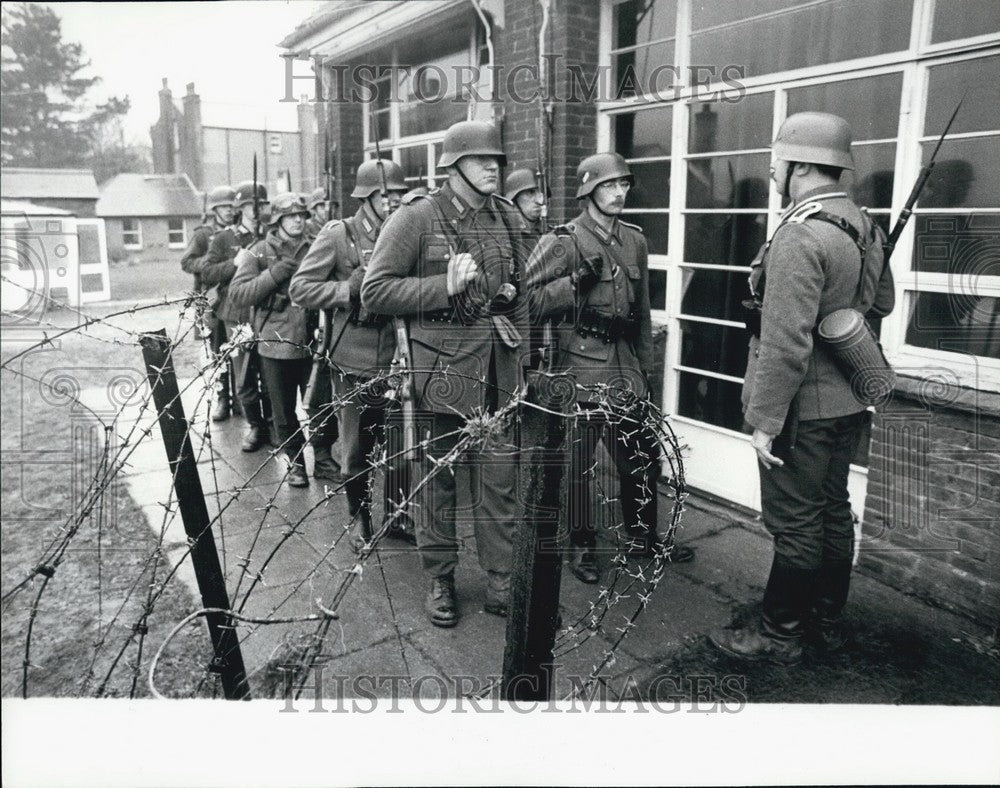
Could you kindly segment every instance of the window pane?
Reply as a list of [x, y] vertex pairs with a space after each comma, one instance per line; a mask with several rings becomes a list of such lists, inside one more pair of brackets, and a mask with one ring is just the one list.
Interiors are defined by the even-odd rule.
[[697, 31], [730, 23], [767, 13], [792, 8], [803, 3], [803, 0], [741, 0], [741, 2], [696, 2], [692, 4], [692, 30]]
[[678, 414], [684, 416], [740, 432], [743, 422], [741, 400], [741, 388], [739, 384], [686, 372], [680, 372], [678, 391]]
[[766, 208], [768, 203], [770, 154], [745, 154], [734, 156], [725, 156], [695, 159], [688, 161], [687, 208]]
[[671, 152], [671, 137], [672, 107], [668, 106], [639, 112], [614, 115], [615, 143], [615, 150], [626, 158], [657, 156], [668, 156]]
[[684, 254], [684, 262], [741, 266], [748, 266], [766, 240], [767, 220], [766, 214], [689, 214], [685, 217], [686, 223]]
[[[1000, 135], [970, 139], [947, 140], [942, 144], [934, 167], [917, 205], [924, 208], [1000, 207]], [[923, 146], [923, 161], [927, 162], [935, 146], [936, 142], [925, 142]]]
[[[912, 14], [912, 0], [832, 0], [818, 4], [809, 4], [771, 16], [692, 35], [692, 64], [742, 64], [745, 68], [745, 78], [908, 49]], [[694, 3], [709, 8], [714, 13], [747, 16], [752, 8], [746, 3], [720, 3]], [[775, 4], [762, 3], [763, 10]]]
[[906, 343], [914, 346], [964, 353], [1000, 359], [1000, 299], [960, 293], [938, 293], [925, 292], [909, 294], [911, 311], [910, 321], [906, 333]]
[[945, 2], [938, 0], [935, 6], [931, 42], [935, 43], [1000, 31], [1000, 4], [995, 0], [949, 0]]
[[885, 143], [873, 145], [853, 146], [852, 151], [856, 168], [853, 172], [845, 170], [840, 181], [858, 205], [874, 208], [890, 208], [894, 181], [894, 166], [896, 150], [896, 143]]
[[743, 377], [746, 370], [749, 335], [746, 329], [685, 320], [679, 321], [681, 332], [680, 365], [708, 370], [736, 377]]
[[676, 0], [630, 0], [614, 7], [614, 19], [613, 28], [615, 32], [614, 48], [630, 46], [673, 36], [675, 32], [676, 18]]
[[1000, 83], [1000, 56], [986, 58], [943, 65], [930, 69], [927, 102], [928, 109], [924, 129], [925, 136], [941, 135], [959, 100], [968, 87], [968, 91], [949, 134], [978, 131], [1000, 130], [1000, 104], [997, 100], [997, 87]]
[[635, 178], [634, 184], [628, 193], [626, 205], [631, 208], [664, 208], [669, 207], [670, 174], [671, 166], [670, 161], [630, 163], [629, 167]]
[[623, 220], [640, 226], [646, 238], [649, 252], [653, 254], [667, 255], [669, 251], [668, 240], [669, 218], [667, 214], [639, 213], [628, 212], [622, 215]]
[[651, 309], [656, 310], [666, 310], [666, 292], [667, 272], [659, 269], [649, 269], [649, 292]]
[[755, 149], [769, 147], [772, 141], [773, 111], [773, 93], [745, 96], [738, 102], [732, 103], [718, 102], [701, 104], [696, 111], [696, 105], [690, 105], [690, 131], [689, 153], [706, 153], [718, 151]]
[[963, 280], [971, 284], [983, 276], [1000, 276], [1000, 214], [975, 214], [967, 215], [945, 214], [916, 214], [912, 220], [915, 226], [914, 256], [913, 265], [914, 270], [931, 273], [959, 274], [968, 278]]
[[407, 179], [419, 179], [425, 177], [427, 173], [427, 149], [425, 144], [417, 146], [400, 149], [400, 154], [399, 163]]
[[675, 45], [673, 41], [667, 41], [632, 50], [612, 57], [613, 72], [611, 94], [612, 98], [623, 98], [650, 93], [654, 93], [662, 98], [668, 98], [681, 80], [676, 69], [670, 67], [675, 61]]
[[835, 114], [850, 120], [854, 141], [895, 138], [898, 132], [902, 79], [900, 72], [874, 77], [823, 84], [793, 89], [788, 92], [787, 115], [805, 111], [821, 111]]
[[742, 300], [749, 297], [748, 276], [746, 272], [736, 272], [683, 268], [682, 273], [683, 296], [681, 309], [684, 314], [737, 321], [744, 321]]

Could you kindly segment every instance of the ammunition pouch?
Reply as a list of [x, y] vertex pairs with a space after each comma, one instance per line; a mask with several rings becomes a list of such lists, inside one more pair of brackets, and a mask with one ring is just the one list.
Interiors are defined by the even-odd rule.
[[354, 326], [362, 328], [367, 328], [380, 329], [386, 325], [391, 321], [391, 316], [376, 314], [360, 307], [353, 308], [348, 316], [348, 321]]
[[591, 308], [584, 308], [581, 312], [576, 323], [575, 330], [582, 337], [597, 337], [607, 344], [622, 339], [629, 341], [634, 341], [638, 333], [638, 322], [633, 311], [626, 318], [619, 315], [605, 315]]

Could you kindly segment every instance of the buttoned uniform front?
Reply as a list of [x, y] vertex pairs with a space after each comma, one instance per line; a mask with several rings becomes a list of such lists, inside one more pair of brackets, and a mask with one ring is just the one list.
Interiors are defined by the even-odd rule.
[[[343, 473], [352, 479], [347, 486], [349, 509], [353, 517], [368, 498], [369, 457], [377, 441], [386, 438], [386, 421], [391, 419], [389, 457], [395, 456], [401, 450], [397, 411], [385, 398], [374, 399], [370, 392], [360, 402], [356, 391], [365, 382], [388, 371], [395, 353], [395, 335], [391, 319], [365, 313], [351, 297], [348, 279], [360, 268], [368, 264], [383, 222], [366, 202], [352, 218], [327, 223], [306, 254], [290, 282], [289, 294], [295, 303], [311, 309], [335, 309], [329, 352], [333, 388], [344, 403], [339, 412], [341, 442], [344, 454]], [[386, 497], [400, 504], [410, 488], [404, 462], [398, 462], [386, 473]]]
[[[818, 209], [844, 219], [868, 238], [872, 233], [872, 221], [839, 189], [819, 188], [806, 193], [785, 213], [771, 240], [753, 262], [750, 284], [756, 294], [763, 290], [760, 337], [751, 337], [742, 397], [745, 421], [752, 427], [777, 436], [771, 451], [786, 462], [769, 470], [760, 464], [763, 520], [775, 539], [776, 556], [789, 565], [816, 570], [826, 561], [850, 560], [853, 549], [853, 522], [847, 490], [848, 471], [866, 416], [866, 406], [855, 397], [849, 380], [835, 364], [829, 351], [815, 341], [814, 329], [826, 314], [853, 306], [870, 320], [888, 315], [894, 305], [894, 286], [890, 266], [884, 266], [880, 241], [869, 245], [859, 301], [854, 301], [861, 272], [861, 253], [849, 234], [831, 223], [808, 217]], [[809, 436], [816, 436], [826, 449], [811, 445]]]
[[[419, 196], [393, 213], [380, 233], [361, 289], [362, 307], [376, 313], [408, 318], [417, 424], [423, 438], [429, 428], [432, 443], [427, 454], [442, 457], [457, 440], [455, 433], [475, 411], [492, 412], [508, 403], [522, 387], [522, 357], [527, 351], [528, 310], [521, 292], [506, 315], [491, 316], [488, 304], [506, 283], [520, 288], [522, 262], [516, 235], [517, 220], [513, 207], [499, 196], [489, 196], [481, 209], [473, 209], [448, 184], [426, 196]], [[516, 450], [491, 446], [459, 470], [458, 483], [470, 486], [471, 501], [476, 502], [476, 537], [480, 563], [487, 571], [507, 574], [510, 570], [512, 539], [518, 517], [516, 502]], [[449, 576], [457, 562], [457, 542], [455, 534], [456, 476], [446, 470], [435, 474], [421, 505], [417, 535], [424, 569], [433, 577]], [[452, 254], [469, 253], [476, 261], [481, 275], [463, 292], [451, 298], [447, 290], [448, 262]], [[433, 466], [428, 460], [423, 471], [430, 472]]]
[[[649, 395], [646, 376], [652, 368], [652, 343], [648, 283], [648, 247], [639, 227], [614, 219], [610, 230], [603, 228], [585, 209], [574, 221], [543, 236], [527, 264], [528, 288], [533, 322], [553, 321], [556, 349], [552, 371], [572, 374], [577, 384], [577, 400], [583, 410], [574, 427], [569, 478], [568, 527], [571, 546], [591, 551], [596, 546], [596, 531], [592, 525], [590, 487], [597, 443], [602, 439], [618, 471], [625, 534], [651, 549], [655, 543], [657, 518], [657, 484], [660, 452], [657, 437], [644, 423], [648, 412], [641, 402]], [[571, 277], [582, 260], [595, 257], [602, 261], [601, 276], [589, 291], [581, 293]], [[617, 417], [600, 410], [599, 401], [616, 398], [615, 390], [631, 392], [636, 398], [626, 397], [625, 420], [616, 426]], [[586, 326], [597, 317], [608, 325], [624, 326], [616, 336], [587, 330]]]
[[[277, 273], [289, 264], [293, 269], [304, 256], [310, 245], [305, 238], [282, 239], [275, 230], [236, 256], [236, 272], [230, 283], [228, 297], [235, 309], [253, 309], [253, 325], [265, 383], [271, 398], [278, 437], [286, 447], [286, 454], [294, 460], [300, 460], [304, 440], [296, 414], [296, 390], [303, 395], [311, 369], [311, 333], [306, 309], [291, 302], [288, 294], [289, 278]], [[315, 447], [329, 447], [335, 436], [331, 427], [322, 425], [311, 438]]]
[[[250, 322], [250, 309], [234, 306], [228, 297], [228, 289], [236, 269], [234, 261], [239, 251], [248, 247], [257, 240], [256, 235], [240, 223], [220, 230], [212, 238], [208, 252], [194, 267], [206, 287], [215, 287], [215, 296], [212, 300], [214, 313], [221, 322], [226, 337], [233, 336], [238, 325]], [[257, 349], [242, 351], [233, 358], [233, 372], [236, 380], [235, 393], [246, 420], [252, 426], [263, 427], [270, 414], [270, 403], [261, 392]]]

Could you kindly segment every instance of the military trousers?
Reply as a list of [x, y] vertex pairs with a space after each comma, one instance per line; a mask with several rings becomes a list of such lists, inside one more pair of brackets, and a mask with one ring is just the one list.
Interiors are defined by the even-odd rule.
[[387, 463], [385, 474], [384, 493], [386, 500], [398, 504], [402, 503], [410, 493], [409, 462], [400, 456], [403, 447], [402, 434], [401, 409], [397, 402], [386, 398], [377, 391], [365, 386], [366, 378], [358, 375], [334, 373], [333, 386], [339, 399], [346, 401], [339, 409], [341, 446], [343, 451], [342, 472], [346, 476], [364, 481], [366, 489], [375, 447], [381, 443], [385, 448]]
[[[315, 389], [311, 394], [312, 401], [311, 405], [306, 405], [304, 409], [309, 420], [310, 434], [324, 436], [325, 443], [320, 445], [332, 445], [339, 439], [340, 431], [340, 415], [332, 403], [334, 387], [328, 370], [326, 366], [316, 377], [314, 384]], [[342, 465], [342, 461], [338, 459], [338, 465]]]
[[858, 413], [835, 418], [799, 421], [793, 425], [788, 424], [772, 445], [772, 453], [784, 461], [784, 466], [773, 466], [770, 470], [759, 464], [763, 524], [773, 537], [776, 558], [785, 565], [807, 569], [818, 569], [825, 564], [851, 559], [853, 555], [854, 523], [848, 493], [849, 467], [869, 416], [867, 410]]
[[[622, 514], [622, 538], [642, 539], [655, 534], [658, 520], [657, 484], [660, 474], [660, 446], [656, 435], [646, 420], [648, 411], [641, 401], [629, 410], [612, 414], [585, 403], [580, 403], [583, 411], [576, 419], [571, 431], [570, 464], [567, 509], [567, 529], [570, 546], [594, 549], [597, 542], [597, 530], [593, 523], [592, 488], [596, 486], [604, 497], [615, 498], [613, 491], [617, 488]], [[617, 474], [617, 480], [603, 475], [596, 459], [597, 444], [602, 441]]]
[[521, 508], [517, 493], [518, 453], [510, 430], [480, 449], [463, 452], [450, 467], [435, 464], [457, 446], [465, 419], [456, 415], [418, 411], [414, 419], [420, 440], [430, 437], [430, 444], [415, 482], [422, 485], [427, 475], [434, 474], [420, 491], [416, 537], [423, 567], [430, 576], [439, 577], [453, 573], [458, 561], [457, 523], [460, 519], [473, 521], [479, 563], [485, 571], [507, 574], [511, 571], [513, 543]]
[[[304, 395], [311, 371], [312, 358], [292, 359], [277, 359], [259, 356], [263, 376], [272, 405], [275, 430], [279, 441], [288, 457], [301, 461], [305, 438], [296, 413], [298, 395]], [[328, 447], [333, 443], [329, 428], [325, 426], [310, 435], [310, 441], [314, 447]]]

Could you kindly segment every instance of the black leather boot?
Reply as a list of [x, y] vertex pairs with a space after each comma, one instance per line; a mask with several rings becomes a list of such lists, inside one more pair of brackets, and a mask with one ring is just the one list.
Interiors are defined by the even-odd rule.
[[452, 627], [457, 623], [459, 615], [453, 574], [448, 574], [432, 579], [430, 590], [425, 600], [425, 609], [428, 614], [433, 625], [444, 628]]
[[370, 502], [367, 498], [367, 478], [354, 478], [344, 482], [344, 488], [347, 496], [348, 512], [352, 518], [358, 518], [360, 527], [360, 534], [366, 542], [371, 540], [373, 534], [370, 510]]
[[848, 597], [852, 568], [852, 559], [840, 559], [825, 562], [820, 570], [817, 582], [816, 594], [813, 606], [813, 619], [807, 633], [808, 641], [821, 651], [835, 651], [845, 646], [846, 638], [840, 623], [841, 615]]
[[799, 661], [802, 655], [801, 641], [805, 618], [812, 601], [816, 574], [814, 570], [791, 566], [782, 562], [776, 557], [773, 563], [764, 596], [763, 609], [760, 621], [742, 628], [717, 630], [708, 636], [712, 644], [731, 657], [753, 661], [764, 660], [787, 664]]
[[231, 415], [230, 382], [228, 373], [222, 373], [219, 378], [216, 385], [216, 398], [213, 409], [211, 413], [211, 418], [213, 422], [220, 422], [228, 420]]
[[600, 577], [594, 547], [584, 546], [572, 546], [568, 563], [570, 570], [578, 580], [586, 584], [597, 584]]
[[339, 462], [333, 455], [330, 446], [316, 446], [314, 449], [314, 471], [313, 476], [317, 479], [323, 479], [336, 483], [340, 483], [344, 481]]

